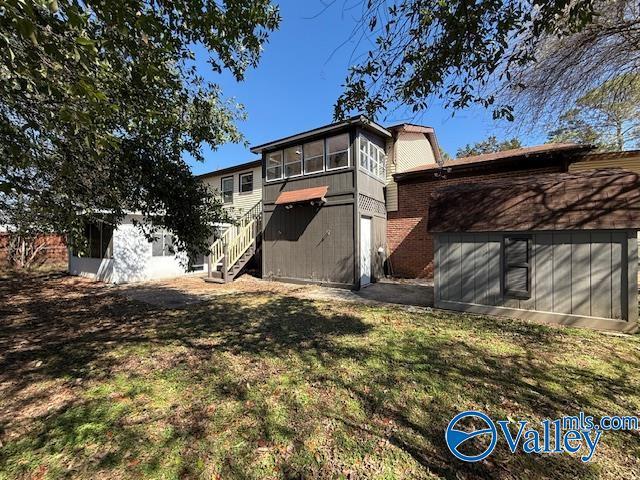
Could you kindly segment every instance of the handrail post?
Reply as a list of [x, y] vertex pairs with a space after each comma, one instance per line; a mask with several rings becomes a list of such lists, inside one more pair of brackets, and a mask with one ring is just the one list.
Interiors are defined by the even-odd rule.
[[228, 247], [227, 242], [224, 242], [223, 245], [222, 271], [222, 277], [225, 283], [228, 281]]
[[209, 278], [212, 277], [212, 251], [210, 246], [207, 258], [208, 270], [208, 276]]

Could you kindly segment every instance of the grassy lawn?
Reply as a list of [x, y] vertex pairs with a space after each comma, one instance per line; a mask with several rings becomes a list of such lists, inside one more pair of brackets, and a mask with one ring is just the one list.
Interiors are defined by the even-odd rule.
[[113, 288], [64, 277], [32, 276], [0, 279], [0, 478], [435, 478], [638, 478], [640, 474], [640, 432], [604, 433], [593, 462], [583, 463], [574, 455], [511, 455], [503, 441], [485, 461], [470, 465], [455, 460], [444, 443], [444, 428], [454, 415], [469, 408], [484, 411], [493, 418], [540, 420], [575, 413], [632, 415], [640, 412], [640, 340], [636, 337], [612, 336], [586, 330], [559, 329], [483, 317], [336, 302], [313, 301], [271, 292], [232, 294], [189, 307], [165, 310], [119, 297]]

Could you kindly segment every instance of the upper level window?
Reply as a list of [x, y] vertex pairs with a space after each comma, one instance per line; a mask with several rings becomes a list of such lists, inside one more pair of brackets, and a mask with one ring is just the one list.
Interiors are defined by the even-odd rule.
[[503, 281], [504, 289], [504, 294], [511, 297], [527, 299], [531, 296], [530, 275], [530, 245], [531, 237], [524, 235], [504, 236], [503, 253], [504, 277]]
[[284, 150], [284, 174], [286, 178], [296, 176], [302, 174], [302, 146], [296, 146]]
[[165, 230], [161, 230], [153, 234], [152, 251], [152, 256], [156, 257], [160, 256], [170, 256], [174, 255], [173, 240], [173, 235], [169, 232]]
[[253, 191], [253, 171], [248, 173], [240, 174], [239, 178], [240, 188], [240, 193], [249, 193]]
[[304, 169], [305, 173], [313, 173], [323, 171], [324, 167], [324, 140], [320, 140], [305, 144], [303, 149], [304, 153]]
[[224, 203], [233, 203], [233, 188], [234, 190], [233, 181], [233, 177], [228, 177], [222, 178], [221, 183], [222, 197]]
[[365, 137], [361, 136], [359, 138], [359, 154], [360, 158], [359, 163], [361, 168], [380, 178], [385, 178], [386, 172], [386, 157], [384, 149], [378, 146]]
[[349, 165], [349, 134], [343, 134], [337, 136], [331, 137], [326, 140], [327, 158], [327, 170], [329, 170], [346, 167]]
[[282, 151], [278, 151], [267, 154], [266, 159], [266, 180], [276, 180], [282, 178], [283, 170], [282, 164], [283, 156]]

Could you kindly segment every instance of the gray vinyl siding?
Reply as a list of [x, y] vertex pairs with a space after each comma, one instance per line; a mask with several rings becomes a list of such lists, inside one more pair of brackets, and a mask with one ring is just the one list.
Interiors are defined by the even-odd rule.
[[[624, 230], [606, 231], [531, 232], [530, 271], [530, 299], [509, 298], [503, 294], [502, 238], [509, 233], [436, 234], [436, 305], [445, 307], [482, 313], [500, 313], [501, 309], [548, 313], [549, 320], [564, 319], [561, 323], [572, 324], [570, 317], [586, 319], [598, 328], [613, 328], [619, 330], [634, 330], [637, 319], [637, 287], [638, 251], [636, 232]], [[494, 310], [473, 307], [498, 307]], [[609, 319], [608, 323], [594, 320]]]
[[[384, 276], [384, 265], [386, 258], [386, 231], [387, 225], [385, 195], [385, 180], [377, 177], [359, 167], [359, 149], [355, 147], [357, 171], [358, 217], [366, 216], [372, 219], [371, 251], [371, 261], [372, 267], [371, 278], [373, 282]], [[381, 148], [385, 147], [385, 139], [361, 130], [358, 134], [366, 137]], [[359, 244], [358, 245], [358, 261], [360, 257]], [[360, 239], [360, 231], [356, 237]], [[357, 229], [361, 224], [358, 220]], [[380, 248], [384, 253], [378, 253]]]
[[265, 278], [285, 279], [351, 286], [354, 282], [353, 204], [346, 204], [318, 207], [306, 204], [297, 206], [289, 210], [279, 207], [265, 213], [263, 272]]
[[[263, 246], [263, 277], [283, 280], [322, 283], [351, 287], [356, 283], [355, 272], [355, 232], [354, 228], [355, 206], [355, 170], [351, 168], [313, 176], [293, 178], [283, 182], [270, 182], [263, 185], [264, 217]], [[273, 204], [281, 192], [308, 188], [328, 185], [327, 203], [322, 206], [313, 206], [308, 203], [298, 204], [289, 209]]]
[[[354, 128], [341, 132], [350, 134], [350, 168], [326, 171], [291, 178], [263, 182], [263, 213], [262, 274], [264, 278], [289, 281], [309, 282], [360, 288], [360, 218], [364, 216], [372, 218], [371, 246], [372, 282], [384, 275], [384, 267], [386, 247], [386, 211], [384, 185], [385, 179], [373, 176], [359, 168], [358, 135], [364, 135], [378, 145], [385, 146], [385, 139], [369, 132]], [[311, 188], [312, 187], [327, 186], [326, 204], [319, 206], [313, 206], [306, 202], [286, 206], [275, 206], [275, 201], [282, 192]], [[263, 179], [265, 175], [264, 157], [270, 152], [263, 152]], [[299, 140], [298, 144], [322, 137]], [[290, 145], [282, 145], [280, 150]], [[382, 248], [383, 254], [377, 252]]]

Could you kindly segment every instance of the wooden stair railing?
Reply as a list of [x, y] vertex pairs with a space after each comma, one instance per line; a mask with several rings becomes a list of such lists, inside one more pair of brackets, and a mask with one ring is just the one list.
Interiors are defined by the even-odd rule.
[[217, 268], [218, 264], [222, 262], [222, 270], [221, 270], [223, 281], [228, 281], [229, 272], [256, 241], [261, 224], [262, 210], [262, 201], [259, 201], [241, 217], [237, 221], [236, 225], [229, 228], [211, 245], [208, 262], [209, 278]]

